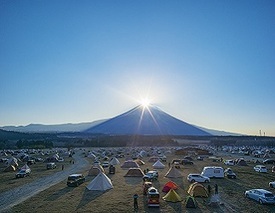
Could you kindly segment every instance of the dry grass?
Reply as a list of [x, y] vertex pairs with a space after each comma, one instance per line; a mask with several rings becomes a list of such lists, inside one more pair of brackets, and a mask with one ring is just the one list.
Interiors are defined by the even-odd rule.
[[[34, 164], [29, 166], [31, 169], [31, 173], [30, 175], [25, 177], [26, 178], [16, 178], [15, 176], [18, 171], [18, 170], [11, 172], [2, 172], [6, 167], [7, 166], [3, 163], [0, 164], [0, 169], [1, 173], [0, 178], [0, 191], [3, 192], [14, 188], [31, 182], [39, 178], [41, 178], [49, 175], [61, 170], [63, 165], [66, 167], [70, 165], [70, 162], [71, 158], [67, 157], [65, 157], [63, 162], [56, 162], [57, 168], [48, 170], [46, 168], [46, 163], [42, 162], [37, 162]], [[18, 169], [25, 165], [25, 162], [18, 162], [19, 164]]]
[[[186, 209], [183, 202], [173, 203], [167, 202], [160, 198], [160, 208], [148, 208], [146, 198], [142, 194], [142, 178], [123, 177], [127, 171], [117, 166], [116, 174], [112, 175], [107, 175], [111, 178], [114, 188], [105, 192], [88, 191], [86, 187], [93, 177], [87, 177], [87, 181], [78, 187], [66, 187], [66, 180], [46, 190], [18, 205], [13, 208], [11, 212], [101, 212], [134, 212], [133, 207], [133, 194], [138, 193], [139, 212], [201, 212], [264, 212], [275, 212], [275, 207], [268, 205], [261, 205], [244, 197], [244, 191], [251, 188], [264, 188], [274, 192], [275, 194], [275, 190], [268, 187], [268, 183], [274, 179], [274, 174], [260, 174], [253, 171], [254, 164], [250, 163], [249, 166], [234, 166], [232, 167], [238, 176], [235, 180], [226, 178], [222, 179], [211, 179], [211, 185], [218, 183], [221, 200], [224, 204], [217, 207], [207, 205], [208, 199], [197, 198], [198, 204], [198, 209]], [[180, 169], [184, 177], [173, 179], [181, 188], [176, 191], [184, 200], [187, 195], [186, 191], [190, 185], [185, 177], [190, 173], [200, 172], [204, 166], [215, 165], [226, 167], [220, 162], [213, 162], [209, 159], [202, 161], [195, 161], [195, 165], [188, 165], [184, 166]], [[161, 191], [163, 186], [169, 179], [164, 178], [168, 165], [165, 170], [159, 170], [159, 179], [153, 183], [155, 187], [159, 189], [162, 198], [165, 194]], [[152, 169], [152, 163], [148, 163], [148, 159], [144, 158], [146, 164], [140, 168], [145, 169], [147, 168]], [[173, 158], [179, 158], [182, 156], [168, 156], [168, 162]], [[83, 171], [86, 176], [89, 171]]]

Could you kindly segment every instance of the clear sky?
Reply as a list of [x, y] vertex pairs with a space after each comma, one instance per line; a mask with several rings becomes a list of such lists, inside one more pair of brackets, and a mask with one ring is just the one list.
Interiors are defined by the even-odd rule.
[[0, 0], [0, 126], [13, 125], [26, 125], [31, 123], [50, 124], [87, 122], [113, 117], [138, 105], [141, 98], [147, 98], [164, 111], [188, 123], [212, 129], [255, 135], [259, 135], [260, 130], [267, 135], [275, 135], [275, 0], [269, 0], [208, 0], [170, 0], [108, 0]]

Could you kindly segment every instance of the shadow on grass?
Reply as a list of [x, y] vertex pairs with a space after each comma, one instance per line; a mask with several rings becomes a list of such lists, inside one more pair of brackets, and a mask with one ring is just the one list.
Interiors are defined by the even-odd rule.
[[141, 177], [124, 177], [126, 183], [130, 185], [136, 185], [141, 184], [143, 180], [142, 179]]
[[[182, 203], [183, 202], [174, 202], [176, 203], [170, 202], [166, 202], [173, 210], [174, 208], [174, 212], [181, 213], [179, 212], [183, 212]], [[184, 211], [185, 213], [185, 208]]]
[[77, 209], [83, 208], [84, 207], [89, 203], [102, 195], [106, 192], [110, 191], [109, 190], [103, 191], [91, 191], [86, 188], [85, 188], [84, 192], [80, 201], [77, 207]]
[[60, 190], [56, 192], [55, 192], [51, 195], [44, 200], [50, 201], [54, 201], [66, 194], [72, 191], [73, 189], [73, 187], [65, 187]]

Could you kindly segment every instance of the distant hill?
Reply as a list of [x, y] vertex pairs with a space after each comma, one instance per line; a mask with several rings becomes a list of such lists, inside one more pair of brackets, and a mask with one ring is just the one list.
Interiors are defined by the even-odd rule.
[[197, 126], [196, 127], [211, 134], [217, 136], [243, 136], [243, 134], [234, 133], [223, 131], [210, 129]]
[[30, 124], [26, 126], [8, 126], [0, 127], [0, 129], [8, 131], [22, 132], [35, 133], [48, 133], [71, 132], [81, 132], [86, 130], [105, 121], [106, 120], [98, 120], [98, 121], [82, 123], [72, 124], [73, 123], [63, 124], [50, 125], [36, 124]]
[[192, 125], [178, 119], [166, 113], [158, 108], [153, 106], [145, 107], [140, 105], [122, 114], [108, 120], [88, 129], [84, 132], [93, 133], [98, 133], [112, 135], [132, 135], [136, 134], [141, 135], [177, 135], [200, 136], [210, 136], [211, 134], [196, 127]]

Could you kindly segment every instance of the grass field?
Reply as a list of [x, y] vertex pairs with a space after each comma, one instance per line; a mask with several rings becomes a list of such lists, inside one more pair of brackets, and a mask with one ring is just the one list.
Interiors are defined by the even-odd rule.
[[[212, 206], [208, 205], [209, 199], [201, 198], [197, 198], [198, 204], [198, 208], [194, 209], [187, 209], [184, 204], [184, 201], [176, 203], [169, 203], [160, 198], [160, 208], [148, 208], [146, 198], [142, 193], [142, 178], [124, 177], [127, 171], [120, 168], [120, 166], [116, 166], [116, 173], [113, 175], [108, 175], [112, 181], [114, 188], [104, 192], [90, 191], [86, 189], [87, 184], [94, 178], [87, 175], [86, 182], [78, 187], [66, 187], [66, 180], [34, 196], [17, 206], [13, 207], [12, 212], [101, 212], [134, 212], [133, 205], [133, 196], [136, 192], [139, 196], [138, 200], [139, 208], [139, 212], [275, 212], [275, 206], [267, 205], [261, 205], [255, 201], [244, 198], [244, 191], [253, 188], [262, 188], [267, 189], [275, 193], [274, 189], [269, 188], [268, 182], [275, 180], [275, 175], [270, 171], [271, 166], [268, 166], [269, 172], [266, 174], [255, 173], [253, 169], [254, 163], [249, 163], [249, 166], [230, 166], [237, 175], [237, 179], [211, 179], [210, 185], [214, 188], [214, 184], [218, 184], [219, 188], [219, 192], [222, 204], [218, 206]], [[180, 168], [183, 178], [176, 178], [172, 179], [180, 188], [176, 191], [184, 200], [187, 195], [187, 190], [190, 184], [186, 179], [188, 173], [200, 173], [204, 166], [222, 166], [225, 168], [227, 167], [220, 162], [214, 162], [210, 158], [203, 161], [198, 161], [194, 160], [194, 165], [185, 165]], [[162, 198], [166, 193], [161, 192], [163, 185], [171, 179], [163, 177], [168, 169], [168, 162], [175, 158], [181, 158], [184, 156], [179, 156], [169, 155], [167, 159], [166, 168], [159, 171], [159, 180], [152, 183], [160, 192]], [[144, 158], [145, 165], [141, 166], [142, 170], [149, 168], [152, 169], [152, 163], [148, 163], [148, 158]], [[88, 175], [88, 169], [82, 173]], [[2, 183], [1, 184], [1, 189], [5, 188]], [[119, 159], [122, 163], [125, 159]], [[46, 171], [50, 173], [55, 171]]]
[[[52, 174], [58, 171], [62, 171], [62, 164], [65, 167], [69, 166], [71, 158], [67, 157], [64, 157], [64, 161], [62, 162], [56, 162], [57, 167], [55, 169], [51, 169], [47, 170], [46, 167], [46, 163], [42, 162], [37, 162], [34, 164], [29, 166], [31, 169], [31, 173], [30, 175], [25, 177], [26, 178], [16, 178], [15, 176], [18, 171], [17, 169], [15, 172], [1, 172], [0, 179], [0, 191], [3, 192], [25, 184], [29, 183], [38, 178], [44, 177]], [[18, 165], [19, 163], [18, 169], [19, 169], [27, 163], [23, 162], [20, 162], [19, 160]], [[0, 165], [0, 171], [4, 170], [6, 166], [3, 162]]]

